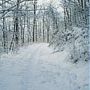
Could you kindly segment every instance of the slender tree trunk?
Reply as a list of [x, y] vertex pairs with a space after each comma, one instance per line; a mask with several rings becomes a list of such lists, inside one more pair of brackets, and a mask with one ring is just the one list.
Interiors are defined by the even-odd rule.
[[[89, 29], [89, 56], [90, 56], [90, 0], [88, 2], [89, 3], [89, 6], [88, 9], [89, 9], [88, 17], [89, 16], [89, 21], [88, 20], [89, 28], [88, 28]], [[89, 58], [90, 58], [90, 57]]]
[[34, 14], [33, 27], [33, 42], [35, 42], [35, 35], [36, 23], [36, 5], [37, 1], [35, 0], [34, 1]]
[[19, 8], [19, 4], [20, 0], [17, 0], [16, 10], [15, 15], [15, 39], [16, 47], [18, 47], [19, 43], [19, 23], [18, 14], [19, 16], [18, 12]]
[[65, 30], [66, 32], [67, 27], [67, 23], [66, 20], [67, 22], [66, 17], [66, 8], [65, 3], [66, 5], [66, 0], [64, 0], [64, 20]]
[[[43, 14], [43, 21], [42, 19], [43, 23], [43, 43], [45, 40], [45, 28], [44, 30], [45, 27], [44, 22], [45, 22], [44, 18], [45, 18]], [[45, 11], [45, 8], [44, 9]]]
[[[2, 19], [3, 25], [3, 29], [2, 27], [3, 35], [3, 44], [4, 52], [6, 52], [6, 46], [7, 48], [6, 43], [6, 32], [5, 28], [6, 30], [5, 25], [5, 18], [4, 15]], [[5, 11], [4, 10], [4, 0], [2, 0], [2, 6], [3, 14], [3, 16]]]

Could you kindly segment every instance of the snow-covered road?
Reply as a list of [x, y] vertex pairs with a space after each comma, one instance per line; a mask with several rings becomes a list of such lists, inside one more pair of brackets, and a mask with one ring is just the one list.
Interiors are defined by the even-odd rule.
[[69, 53], [66, 51], [60, 52], [62, 53], [56, 52], [58, 53], [53, 53], [53, 49], [48, 47], [48, 44], [44, 43], [40, 43], [42, 44], [34, 44], [21, 48], [20, 49], [17, 54], [13, 54], [9, 53], [8, 55], [2, 55], [0, 59], [0, 90], [48, 90], [46, 89], [51, 90], [89, 90], [89, 84], [88, 77], [89, 79], [88, 68], [88, 64], [86, 63], [85, 65], [83, 62], [75, 65], [67, 61], [68, 55]]

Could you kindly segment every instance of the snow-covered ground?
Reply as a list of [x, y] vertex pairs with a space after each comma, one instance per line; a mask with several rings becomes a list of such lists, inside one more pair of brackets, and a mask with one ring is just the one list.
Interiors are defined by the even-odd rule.
[[89, 67], [88, 63], [80, 62], [77, 64], [73, 64], [67, 61], [67, 60], [69, 53], [67, 50], [62, 51], [64, 52], [58, 53], [60, 52], [54, 53], [53, 54], [53, 49], [48, 47], [48, 44], [44, 43], [40, 43], [42, 44], [34, 44], [20, 48], [20, 49], [17, 54], [13, 54], [9, 53], [10, 54], [6, 55], [5, 54], [0, 57], [0, 90], [90, 90], [89, 87]]

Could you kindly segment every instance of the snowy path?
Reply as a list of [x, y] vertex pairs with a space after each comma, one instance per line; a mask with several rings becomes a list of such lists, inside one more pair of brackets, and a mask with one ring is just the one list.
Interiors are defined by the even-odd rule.
[[19, 50], [18, 54], [16, 54], [2, 55], [0, 59], [0, 90], [48, 90], [46, 89], [51, 90], [89, 90], [88, 79], [89, 78], [88, 71], [88, 65], [86, 64], [82, 64], [74, 65], [71, 63], [66, 61], [68, 55], [67, 51], [63, 51], [62, 53], [51, 53], [53, 52], [52, 48], [50, 48], [49, 49], [48, 44], [42, 43], [40, 44], [34, 44], [27, 47], [24, 47]]

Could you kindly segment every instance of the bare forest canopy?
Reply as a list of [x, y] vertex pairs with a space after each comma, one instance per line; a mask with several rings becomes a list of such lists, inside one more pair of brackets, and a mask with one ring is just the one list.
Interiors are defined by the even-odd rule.
[[54, 47], [54, 49], [56, 49], [60, 51], [62, 51], [64, 50], [66, 46], [71, 47], [70, 49], [71, 51], [71, 59], [74, 59], [74, 62], [76, 62], [81, 58], [82, 60], [82, 58], [86, 61], [88, 60], [88, 56], [89, 32], [89, 17], [90, 19], [89, 11], [90, 1], [88, 0], [46, 0], [46, 2], [42, 0], [0, 0], [0, 53], [4, 53], [3, 52], [7, 53], [10, 51], [16, 50], [18, 47], [22, 46], [27, 43], [34, 43], [45, 42], [49, 43], [49, 45]]

